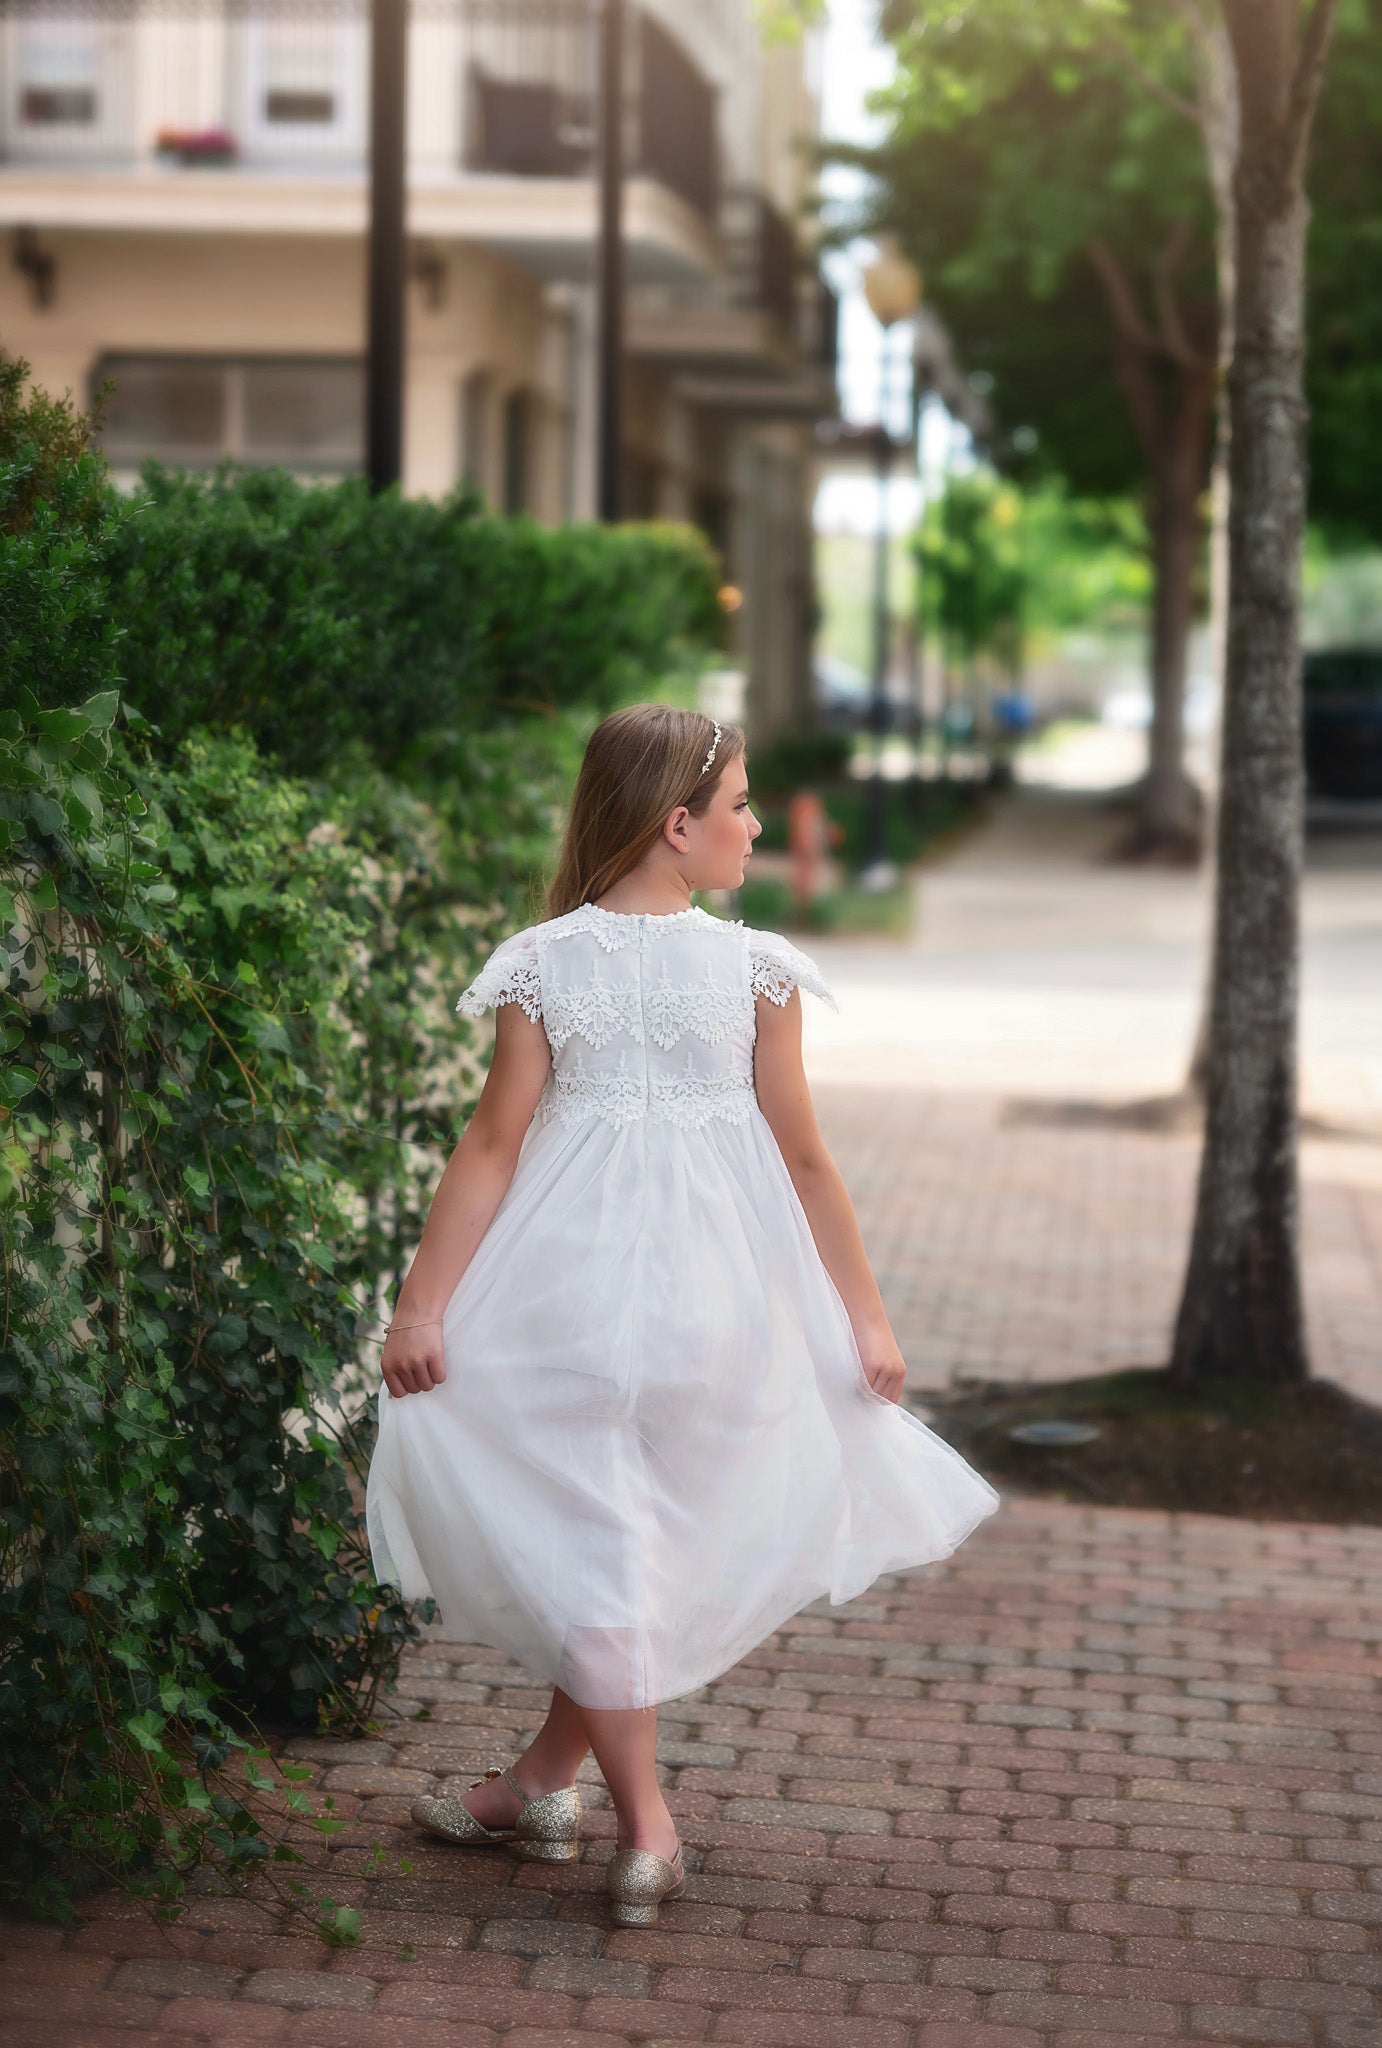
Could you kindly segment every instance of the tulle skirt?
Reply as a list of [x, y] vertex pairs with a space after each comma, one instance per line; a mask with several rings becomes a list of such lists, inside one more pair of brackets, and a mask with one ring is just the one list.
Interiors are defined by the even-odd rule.
[[499, 1648], [586, 1707], [628, 1708], [680, 1697], [717, 1677], [810, 1601], [852, 1599], [882, 1573], [945, 1558], [999, 1503], [994, 1489], [921, 1421], [868, 1387], [845, 1305], [820, 1258], [804, 1211], [768, 1122], [757, 1108], [742, 1123], [715, 1119], [695, 1129], [643, 1117], [619, 1127], [600, 1119], [535, 1121], [526, 1134], [513, 1179], [444, 1313], [445, 1383], [423, 1394], [379, 1397], [379, 1435], [368, 1481], [368, 1529], [377, 1575], [415, 1599], [433, 1597], [452, 1636]]

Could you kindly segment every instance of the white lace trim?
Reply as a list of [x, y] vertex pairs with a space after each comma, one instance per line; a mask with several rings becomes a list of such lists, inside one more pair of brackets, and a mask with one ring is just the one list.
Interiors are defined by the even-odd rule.
[[596, 973], [583, 987], [547, 989], [543, 1017], [553, 1052], [560, 1051], [571, 1037], [578, 1036], [598, 1050], [621, 1031], [639, 1046], [647, 1039], [662, 1050], [670, 1050], [689, 1032], [713, 1046], [736, 1030], [752, 1034], [752, 1012], [742, 988], [726, 983], [709, 961], [699, 982], [674, 982], [665, 961], [658, 979], [646, 986], [609, 984]]
[[693, 1057], [688, 1051], [685, 1066], [679, 1070], [653, 1069], [650, 1075], [650, 1116], [685, 1128], [699, 1127], [717, 1117], [738, 1123], [748, 1118], [758, 1101], [751, 1079], [732, 1071], [709, 1075], [695, 1066]]
[[751, 1032], [753, 1015], [740, 989], [716, 974], [715, 964], [707, 960], [700, 982], [673, 983], [665, 960], [658, 978], [644, 991], [644, 1006], [648, 1021], [648, 1031], [653, 1043], [665, 1050], [673, 1048], [685, 1033], [692, 1032], [710, 1046], [716, 1044], [737, 1029]]
[[[750, 1050], [755, 1036], [753, 1002], [760, 994], [781, 1007], [798, 984], [838, 1008], [814, 960], [780, 933], [750, 929], [694, 907], [664, 916], [624, 915], [584, 904], [562, 918], [516, 932], [501, 942], [454, 1005], [458, 1012], [473, 1017], [504, 1002], [516, 1000], [530, 1019], [544, 1023], [555, 1060], [541, 1103], [541, 1116], [571, 1121], [594, 1114], [621, 1126], [644, 1116], [695, 1128], [717, 1117], [741, 1122], [757, 1104], [752, 1079], [742, 1073], [704, 1073], [688, 1048], [684, 1064], [674, 1071], [620, 1051], [617, 1066], [587, 1067], [581, 1044], [559, 1057], [573, 1036], [598, 1052], [621, 1032], [640, 1049], [646, 1039], [665, 1053], [691, 1034], [712, 1047], [739, 1032]], [[706, 961], [699, 980], [675, 982], [665, 959], [655, 976], [624, 987], [593, 972], [579, 986], [543, 988], [542, 958], [548, 938], [589, 931], [608, 954], [657, 934], [660, 926], [709, 925], [742, 936], [747, 972], [726, 973], [727, 962]]]
[[643, 1038], [639, 986], [607, 983], [597, 972], [581, 987], [547, 989], [544, 1024], [554, 1052], [560, 1051], [573, 1035], [578, 1035], [593, 1047], [599, 1050], [621, 1030], [638, 1042]]
[[618, 1066], [589, 1073], [580, 1046], [558, 1066], [553, 1067], [540, 1102], [540, 1117], [545, 1122], [556, 1118], [566, 1124], [596, 1113], [613, 1124], [624, 1125], [641, 1118], [646, 1112], [646, 1091], [642, 1071], [629, 1068], [627, 1048], [620, 1051]]
[[542, 1020], [542, 996], [539, 957], [533, 932], [530, 928], [511, 935], [499, 943], [477, 975], [456, 1001], [456, 1012], [477, 1018], [485, 1008], [516, 1000], [531, 1020]]
[[630, 1065], [628, 1049], [621, 1049], [617, 1067], [590, 1072], [579, 1047], [558, 1067], [554, 1067], [540, 1103], [540, 1119], [572, 1123], [594, 1115], [621, 1127], [646, 1117], [686, 1128], [699, 1127], [716, 1117], [740, 1123], [750, 1115], [758, 1102], [751, 1078], [732, 1071], [708, 1076], [697, 1068], [689, 1051], [683, 1068], [677, 1070], [643, 1069], [641, 1062]]
[[838, 1012], [838, 1005], [814, 960], [780, 933], [749, 928], [746, 933], [749, 955], [749, 985], [753, 996], [765, 996], [779, 1007], [786, 1004], [794, 986], [799, 984], [819, 997]]
[[679, 929], [689, 924], [703, 924], [728, 931], [742, 929], [742, 921], [722, 919], [696, 905], [674, 913], [647, 915], [609, 912], [594, 904], [585, 904], [548, 922], [546, 928], [551, 935], [558, 936], [566, 932], [590, 932], [606, 952], [614, 952], [639, 942], [642, 933], [655, 939], [665, 931]]

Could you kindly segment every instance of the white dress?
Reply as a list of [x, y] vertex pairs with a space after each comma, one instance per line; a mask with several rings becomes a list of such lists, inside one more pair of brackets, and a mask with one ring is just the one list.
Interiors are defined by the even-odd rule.
[[366, 1513], [376, 1573], [414, 1599], [434, 1597], [451, 1634], [501, 1649], [586, 1707], [629, 1708], [680, 1697], [717, 1677], [810, 1601], [848, 1601], [883, 1573], [946, 1557], [999, 1502], [996, 1491], [922, 1422], [869, 1387], [844, 1303], [827, 1271], [753, 1083], [757, 995], [785, 1004], [796, 983], [837, 1007], [814, 962], [783, 936], [693, 908], [666, 914], [625, 914], [585, 905], [500, 942], [455, 1007], [470, 1016], [510, 999], [545, 1025], [553, 1063], [510, 1184], [444, 1311], [445, 1382], [430, 1391], [395, 1399], [383, 1388]]

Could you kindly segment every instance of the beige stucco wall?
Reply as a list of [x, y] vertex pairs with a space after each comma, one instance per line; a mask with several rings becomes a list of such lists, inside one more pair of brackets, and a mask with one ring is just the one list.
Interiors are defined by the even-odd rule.
[[[0, 348], [30, 361], [34, 382], [86, 402], [94, 367], [104, 352], [362, 354], [364, 347], [365, 276], [363, 246], [346, 238], [151, 235], [45, 229], [41, 241], [57, 262], [55, 301], [47, 308], [35, 305], [24, 279], [12, 269], [0, 274]], [[476, 367], [493, 369], [496, 413], [508, 391], [522, 385], [538, 394], [539, 437], [533, 468], [534, 510], [550, 522], [566, 517], [564, 445], [568, 412], [564, 373], [564, 314], [547, 305], [540, 281], [484, 251], [435, 248], [441, 272], [435, 290], [416, 278], [408, 288], [403, 487], [411, 493], [442, 494], [460, 474], [459, 397], [462, 380]], [[498, 490], [497, 467], [488, 484]]]
[[[38, 308], [18, 272], [0, 272], [0, 349], [29, 360], [36, 383], [87, 403], [93, 369], [103, 353], [361, 354], [364, 346], [364, 258], [360, 242], [342, 237], [201, 236], [45, 229], [42, 243], [58, 259], [54, 304]], [[452, 487], [461, 471], [460, 398], [462, 383], [476, 368], [490, 371], [485, 495], [498, 504], [502, 477], [501, 411], [505, 394], [519, 386], [534, 394], [530, 507], [547, 524], [590, 513], [580, 497], [582, 452], [571, 432], [590, 365], [571, 295], [551, 292], [534, 276], [481, 249], [430, 244], [425, 253], [439, 266], [431, 283], [415, 277], [408, 288], [404, 490], [438, 497]], [[751, 674], [750, 721], [758, 740], [801, 723], [809, 656], [810, 550], [809, 434], [802, 428], [723, 419], [685, 403], [662, 373], [633, 361], [624, 388], [626, 443], [656, 474], [655, 516], [690, 519], [700, 490], [718, 493], [727, 511], [728, 573], [744, 587], [746, 601], [733, 622], [734, 656]]]

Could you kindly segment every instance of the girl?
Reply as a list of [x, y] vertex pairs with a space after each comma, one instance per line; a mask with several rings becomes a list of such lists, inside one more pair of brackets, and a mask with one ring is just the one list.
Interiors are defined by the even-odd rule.
[[899, 1402], [906, 1374], [844, 1185], [818, 1131], [802, 1066], [800, 986], [836, 1007], [813, 960], [785, 938], [691, 906], [693, 891], [737, 888], [761, 826], [750, 809], [742, 730], [695, 712], [649, 702], [606, 716], [586, 747], [543, 920], [502, 940], [455, 1006], [469, 1016], [496, 1007], [494, 1053], [475, 1112], [440, 1181], [384, 1345], [379, 1437], [368, 1484], [368, 1523], [377, 1573], [413, 1598], [435, 1597], [452, 1636], [505, 1649], [554, 1690], [544, 1726], [520, 1757], [456, 1797], [418, 1799], [414, 1820], [458, 1843], [514, 1842], [522, 1855], [556, 1861], [576, 1855], [580, 1816], [576, 1774], [592, 1749], [618, 1817], [608, 1884], [617, 1923], [648, 1926], [685, 1885], [681, 1849], [656, 1773], [656, 1706], [713, 1680], [811, 1600], [849, 1601], [881, 1574], [947, 1556], [998, 1503], [996, 1492]]

